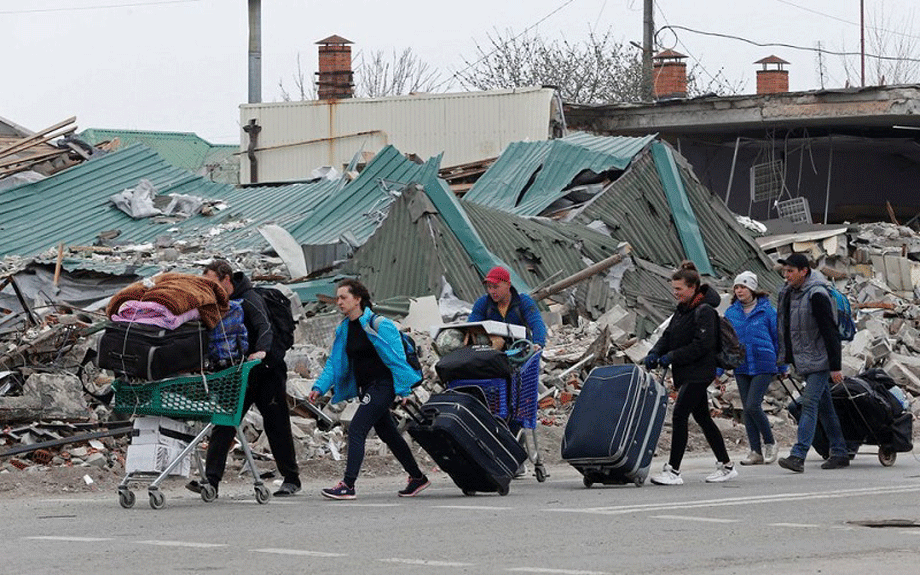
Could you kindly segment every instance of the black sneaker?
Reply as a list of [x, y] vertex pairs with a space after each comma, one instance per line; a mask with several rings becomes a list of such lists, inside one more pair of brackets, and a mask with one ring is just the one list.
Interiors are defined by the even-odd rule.
[[293, 483], [287, 482], [283, 482], [279, 489], [273, 493], [273, 496], [278, 497], [285, 497], [292, 496], [301, 491], [301, 486]]
[[835, 456], [831, 456], [821, 465], [821, 469], [836, 469], [846, 467], [848, 467], [850, 463], [849, 461], [849, 457]]
[[337, 485], [332, 488], [322, 489], [321, 494], [326, 498], [338, 500], [352, 500], [356, 498], [356, 492], [354, 487], [349, 487], [344, 481], [340, 481]]
[[790, 455], [789, 457], [781, 458], [778, 461], [779, 466], [791, 471], [798, 473], [804, 473], [804, 459], [802, 458]]
[[409, 478], [406, 487], [398, 492], [399, 497], [413, 497], [419, 494], [421, 491], [430, 486], [430, 482], [427, 477], [423, 475], [421, 478]]

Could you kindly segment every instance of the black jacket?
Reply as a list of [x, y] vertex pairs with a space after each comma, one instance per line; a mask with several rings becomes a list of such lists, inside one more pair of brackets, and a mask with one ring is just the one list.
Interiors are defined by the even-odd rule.
[[690, 305], [679, 304], [667, 327], [661, 337], [650, 352], [660, 357], [666, 354], [670, 355], [673, 378], [676, 386], [692, 382], [703, 382], [707, 384], [716, 377], [716, 352], [719, 329], [719, 319], [716, 309], [720, 303], [720, 298], [717, 292], [705, 283], [698, 290], [699, 299], [695, 298]]
[[270, 353], [272, 342], [272, 328], [265, 304], [261, 296], [253, 290], [250, 280], [241, 271], [236, 271], [231, 278], [234, 289], [229, 299], [242, 299], [242, 305], [244, 313], [244, 323], [248, 331], [249, 349], [250, 354], [260, 351]]

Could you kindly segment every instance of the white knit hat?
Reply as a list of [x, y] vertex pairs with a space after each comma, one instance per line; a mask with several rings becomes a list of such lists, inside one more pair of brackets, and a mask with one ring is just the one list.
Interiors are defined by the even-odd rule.
[[741, 285], [746, 287], [753, 292], [756, 292], [758, 287], [758, 278], [752, 271], [744, 271], [735, 278], [733, 285]]

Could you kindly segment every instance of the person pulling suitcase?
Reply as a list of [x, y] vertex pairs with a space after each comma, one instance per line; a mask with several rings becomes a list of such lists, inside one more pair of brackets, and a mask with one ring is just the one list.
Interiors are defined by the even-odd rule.
[[684, 261], [671, 278], [673, 294], [678, 303], [676, 310], [663, 334], [643, 361], [647, 369], [670, 366], [678, 393], [672, 416], [672, 442], [670, 456], [661, 473], [650, 478], [653, 483], [661, 485], [681, 485], [680, 465], [688, 442], [688, 422], [691, 414], [700, 426], [717, 459], [717, 470], [706, 478], [706, 482], [724, 482], [737, 477], [738, 473], [728, 455], [723, 438], [709, 411], [707, 388], [716, 377], [716, 357], [719, 329], [718, 312], [714, 309], [721, 303], [718, 294], [709, 286], [701, 283], [700, 276], [692, 262]]
[[360, 396], [361, 402], [348, 429], [348, 447], [346, 468], [343, 480], [334, 486], [320, 491], [323, 497], [338, 500], [356, 499], [355, 485], [365, 453], [366, 438], [373, 427], [378, 437], [388, 446], [409, 476], [406, 487], [397, 493], [402, 497], [414, 497], [431, 484], [428, 478], [420, 469], [409, 446], [396, 427], [390, 408], [397, 399], [405, 405], [411, 393], [411, 388], [419, 379], [418, 373], [408, 364], [399, 330], [393, 322], [385, 318], [374, 319], [369, 291], [361, 282], [353, 279], [339, 281], [336, 292], [336, 303], [344, 318], [338, 327], [329, 357], [320, 376], [309, 394], [309, 401], [313, 403], [331, 388], [334, 403]]

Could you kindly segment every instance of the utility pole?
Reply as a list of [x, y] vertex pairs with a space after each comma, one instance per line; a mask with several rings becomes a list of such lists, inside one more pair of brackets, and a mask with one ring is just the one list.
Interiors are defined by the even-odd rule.
[[643, 33], [642, 68], [642, 97], [644, 101], [650, 102], [654, 99], [653, 86], [653, 71], [652, 64], [654, 32], [654, 25], [653, 12], [654, 4], [653, 0], [644, 0]]
[[860, 28], [861, 62], [861, 86], [865, 88], [865, 50], [864, 27], [864, 0], [860, 0]]
[[261, 0], [248, 0], [249, 24], [248, 80], [248, 103], [261, 103]]

